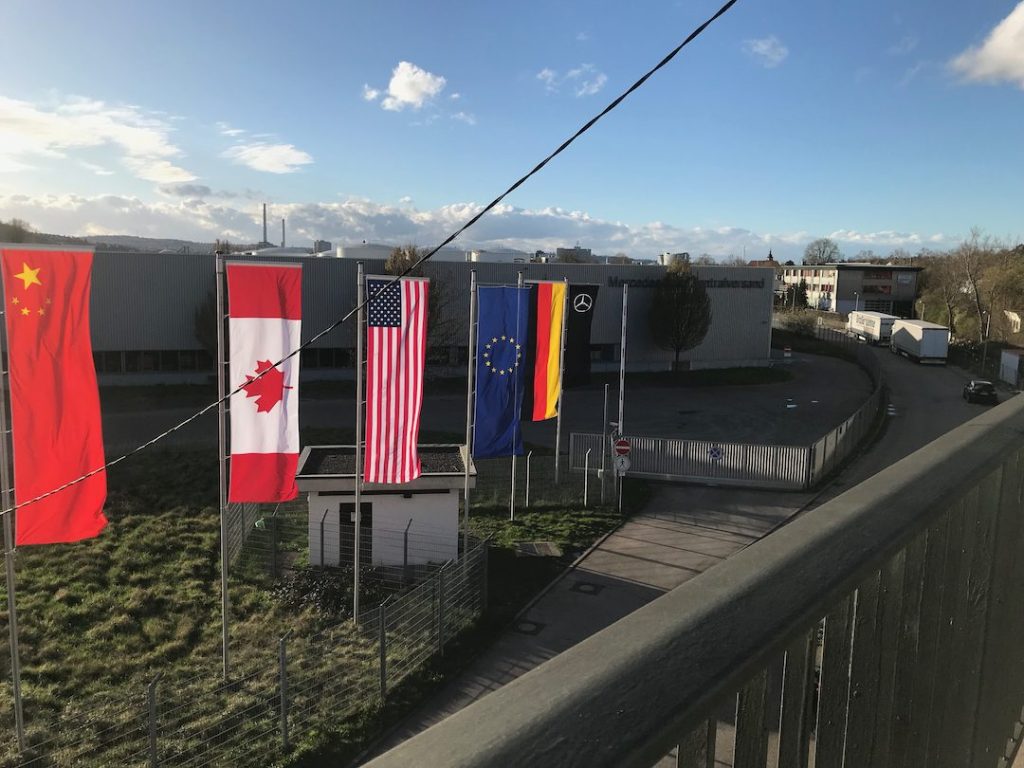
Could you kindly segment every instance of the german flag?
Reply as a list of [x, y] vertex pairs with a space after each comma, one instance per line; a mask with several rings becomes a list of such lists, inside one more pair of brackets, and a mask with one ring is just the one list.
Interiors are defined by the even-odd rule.
[[565, 313], [567, 287], [565, 281], [553, 282], [539, 282], [532, 284], [530, 294], [530, 306], [526, 350], [527, 369], [525, 379], [526, 385], [522, 412], [524, 420], [539, 421], [556, 417], [561, 388], [561, 351], [563, 322]]

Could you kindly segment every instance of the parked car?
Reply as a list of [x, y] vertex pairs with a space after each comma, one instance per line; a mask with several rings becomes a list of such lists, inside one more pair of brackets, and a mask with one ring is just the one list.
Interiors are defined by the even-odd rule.
[[998, 397], [995, 388], [991, 382], [982, 380], [972, 380], [963, 387], [963, 398], [969, 402], [985, 402], [993, 404], [998, 403]]

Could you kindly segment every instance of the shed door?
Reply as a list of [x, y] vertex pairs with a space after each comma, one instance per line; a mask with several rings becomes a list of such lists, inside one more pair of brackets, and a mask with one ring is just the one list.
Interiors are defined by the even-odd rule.
[[[339, 562], [341, 566], [354, 565], [355, 517], [355, 504], [350, 502], [339, 504], [340, 530], [339, 550], [340, 554]], [[372, 549], [373, 533], [372, 502], [361, 502], [360, 549], [360, 567], [367, 567], [372, 565]]]

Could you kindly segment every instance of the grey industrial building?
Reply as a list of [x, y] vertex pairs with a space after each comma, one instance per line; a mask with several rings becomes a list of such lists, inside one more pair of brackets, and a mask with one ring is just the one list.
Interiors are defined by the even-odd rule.
[[[92, 340], [100, 382], [175, 381], [204, 378], [213, 371], [212, 356], [199, 340], [195, 329], [202, 305], [213, 300], [215, 263], [213, 255], [97, 252], [94, 259], [91, 305]], [[470, 272], [474, 269], [481, 284], [515, 284], [520, 271], [526, 280], [569, 278], [569, 282], [599, 284], [592, 335], [594, 370], [614, 370], [619, 360], [622, 286], [629, 283], [627, 356], [628, 370], [668, 370], [673, 354], [652, 344], [647, 317], [653, 290], [666, 268], [653, 265], [549, 264], [440, 262], [424, 264], [424, 273], [433, 280], [432, 300], [439, 303], [438, 330], [430, 339], [429, 361], [436, 366], [465, 366], [467, 351]], [[766, 365], [770, 355], [773, 272], [770, 268], [698, 266], [693, 269], [705, 284], [711, 300], [712, 323], [704, 342], [682, 356], [691, 368], [704, 368]], [[303, 340], [329, 326], [355, 306], [357, 264], [350, 259], [304, 257], [291, 258], [276, 257], [272, 260], [303, 264]], [[347, 322], [314, 343], [301, 354], [304, 379], [351, 377], [354, 322]], [[384, 274], [383, 259], [364, 261], [367, 274]]]

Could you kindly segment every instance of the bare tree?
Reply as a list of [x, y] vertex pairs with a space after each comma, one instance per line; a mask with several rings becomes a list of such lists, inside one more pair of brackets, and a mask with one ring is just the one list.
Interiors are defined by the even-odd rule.
[[959, 245], [954, 251], [952, 256], [963, 281], [963, 287], [970, 299], [978, 321], [978, 342], [983, 342], [985, 329], [983, 319], [984, 310], [982, 304], [980, 279], [985, 256], [992, 251], [991, 243], [988, 237], [983, 237], [981, 231], [977, 228], [972, 228], [970, 238]]
[[706, 336], [711, 320], [710, 300], [704, 287], [687, 263], [679, 261], [673, 263], [655, 289], [648, 318], [653, 341], [660, 347], [674, 351], [673, 370], [678, 370], [680, 353], [697, 346]]
[[715, 265], [718, 263], [710, 254], [704, 253], [699, 256], [693, 260], [693, 264], [702, 266]]
[[825, 264], [839, 262], [842, 258], [841, 253], [836, 243], [828, 238], [820, 238], [809, 243], [805, 249], [803, 263], [811, 265]]
[[[428, 356], [431, 351], [439, 354], [450, 342], [450, 337], [456, 321], [454, 313], [446, 310], [451, 300], [443, 284], [438, 280], [432, 279], [430, 283], [427, 316]], [[410, 244], [394, 248], [385, 261], [385, 272], [391, 275], [400, 275], [410, 268], [409, 276], [418, 277], [424, 276], [423, 265], [413, 267], [423, 254], [423, 250]]]

